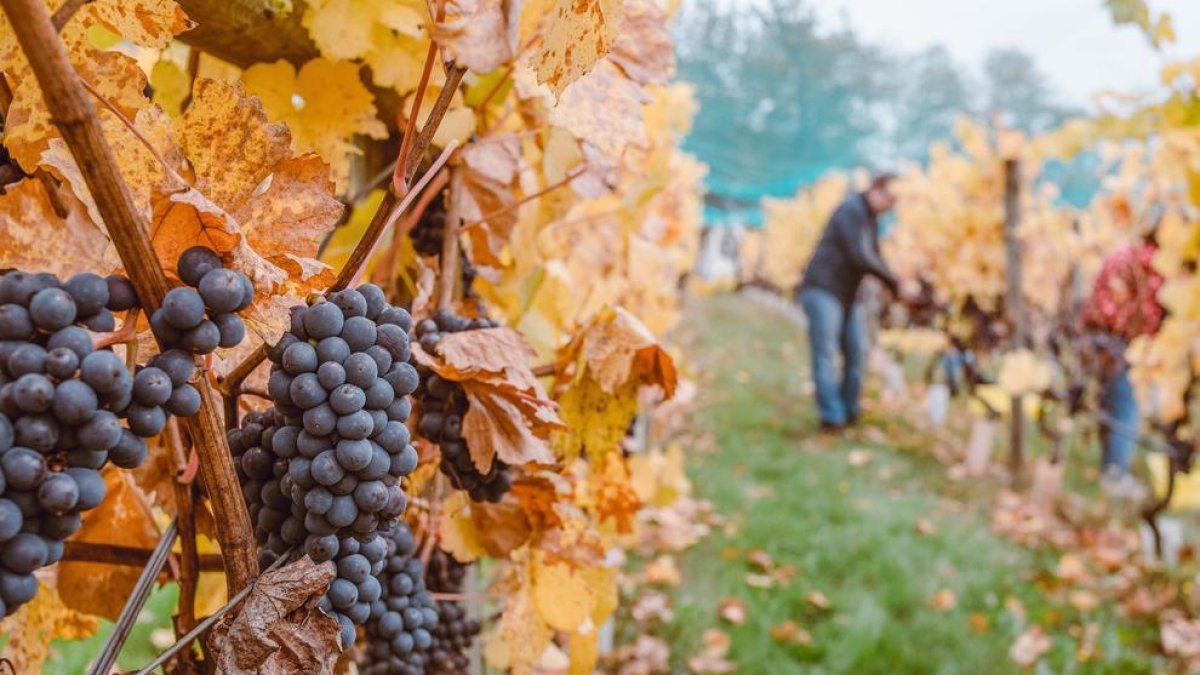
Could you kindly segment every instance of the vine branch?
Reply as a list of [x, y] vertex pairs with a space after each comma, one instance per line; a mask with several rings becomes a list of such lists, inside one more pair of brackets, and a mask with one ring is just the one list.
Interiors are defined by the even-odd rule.
[[[51, 116], [80, 167], [87, 167], [83, 175], [101, 216], [144, 309], [152, 312], [170, 287], [150, 242], [149, 230], [117, 168], [113, 153], [103, 136], [96, 109], [74, 69], [42, 0], [0, 0], [17, 38], [30, 63]], [[209, 383], [201, 378], [198, 388], [202, 403], [198, 416], [188, 421], [188, 428], [199, 455], [204, 478], [212, 498], [218, 540], [225, 557], [227, 584], [231, 593], [249, 584], [258, 571], [251, 526], [226, 442], [214, 394]]]

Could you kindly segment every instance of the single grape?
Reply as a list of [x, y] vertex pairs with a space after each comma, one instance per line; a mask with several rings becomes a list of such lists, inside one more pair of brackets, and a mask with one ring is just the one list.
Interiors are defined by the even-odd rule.
[[[303, 421], [304, 431], [312, 437], [324, 437], [334, 432], [338, 423], [338, 418], [336, 414], [328, 403], [323, 403], [306, 411], [303, 415]], [[305, 447], [301, 445], [300, 450], [303, 455]]]
[[398, 326], [406, 333], [412, 329], [412, 318], [408, 311], [400, 307], [391, 306], [384, 309], [379, 315], [376, 320], [378, 324], [383, 325], [385, 324]]
[[50, 453], [58, 443], [59, 435], [59, 426], [57, 421], [51, 414], [35, 414], [19, 417], [14, 427], [16, 444], [36, 450], [43, 453]]
[[315, 535], [308, 537], [305, 543], [305, 551], [314, 562], [324, 562], [332, 559], [337, 555], [338, 549], [338, 539], [335, 535], [329, 534], [330, 535], [318, 536]]
[[21, 305], [11, 304], [0, 305], [0, 339], [9, 340], [28, 340], [33, 336], [34, 332], [33, 322], [27, 309]]
[[223, 348], [231, 348], [240, 344], [245, 337], [246, 333], [245, 325], [240, 317], [237, 314], [229, 313], [217, 315], [213, 320], [217, 327], [220, 337], [219, 342], [219, 346]]
[[361, 352], [376, 344], [377, 331], [375, 322], [362, 316], [355, 316], [345, 320], [340, 335], [353, 351]]
[[406, 332], [398, 326], [388, 324], [384, 324], [377, 327], [376, 344], [386, 349], [391, 355], [395, 361], [407, 361], [411, 354], [410, 342]]
[[388, 488], [381, 480], [359, 482], [354, 493], [354, 500], [359, 508], [368, 512], [378, 512], [386, 507], [390, 496]]
[[11, 448], [4, 455], [0, 455], [0, 468], [4, 468], [5, 477], [8, 484], [8, 490], [32, 490], [45, 478], [48, 471], [45, 458], [30, 448]]
[[334, 336], [322, 339], [318, 344], [316, 348], [316, 352], [318, 357], [321, 362], [333, 362], [339, 364], [343, 362], [351, 355], [352, 351], [348, 343], [340, 337]]
[[365, 317], [367, 310], [367, 302], [364, 296], [356, 290], [350, 289], [344, 289], [333, 294], [329, 299], [340, 308], [345, 317]]
[[176, 287], [167, 292], [163, 299], [161, 307], [163, 320], [174, 329], [182, 332], [195, 328], [204, 320], [205, 314], [204, 302], [200, 295], [195, 289], [188, 287]]
[[40, 505], [50, 513], [56, 515], [62, 515], [74, 508], [77, 504], [80, 496], [78, 486], [70, 475], [63, 473], [50, 474], [37, 488], [37, 497]]
[[150, 360], [149, 365], [159, 369], [167, 375], [172, 385], [178, 387], [188, 382], [195, 372], [194, 356], [181, 349], [169, 349], [157, 355]]
[[379, 286], [372, 284], [365, 284], [358, 287], [357, 290], [364, 298], [367, 304], [367, 318], [374, 319], [388, 306], [384, 292]]
[[61, 348], [65, 348], [74, 352], [78, 359], [82, 360], [92, 353], [94, 348], [91, 338], [87, 331], [77, 326], [68, 326], [52, 334], [46, 345], [47, 349], [52, 351]]
[[365, 393], [364, 406], [374, 410], [384, 410], [396, 399], [395, 392], [391, 385], [385, 379], [377, 379]]
[[193, 417], [199, 412], [201, 405], [201, 395], [195, 387], [189, 384], [184, 384], [173, 390], [164, 407], [168, 413], [181, 417]]
[[397, 362], [392, 367], [383, 377], [392, 385], [395, 395], [401, 397], [410, 395], [416, 390], [419, 384], [419, 377], [415, 368], [406, 362]]
[[338, 435], [345, 439], [359, 440], [368, 438], [374, 429], [374, 421], [369, 412], [362, 410], [339, 417], [336, 426]]
[[352, 384], [343, 384], [329, 393], [329, 400], [333, 411], [340, 415], [346, 415], [357, 412], [363, 408], [367, 399], [366, 395], [362, 389]]
[[73, 350], [63, 347], [58, 347], [47, 352], [44, 364], [44, 369], [47, 374], [60, 380], [67, 380], [73, 377], [80, 364], [80, 360]]
[[198, 284], [198, 290], [205, 304], [213, 314], [223, 314], [233, 312], [242, 304], [245, 296], [245, 288], [242, 283], [241, 275], [231, 270], [223, 269], [213, 269], [206, 273]]
[[7, 368], [10, 375], [14, 378], [18, 378], [26, 374], [41, 374], [44, 370], [48, 352], [38, 344], [28, 343], [18, 347], [7, 357]]
[[255, 289], [252, 281], [245, 275], [239, 275], [242, 286], [243, 294], [242, 299], [234, 310], [239, 312], [247, 308], [253, 303], [255, 295]]
[[29, 315], [33, 322], [39, 329], [50, 332], [56, 331], [70, 325], [76, 320], [77, 310], [75, 303], [70, 294], [59, 288], [45, 288], [34, 295], [29, 306]]
[[321, 384], [316, 374], [312, 372], [305, 372], [294, 377], [289, 387], [289, 398], [296, 405], [303, 409], [308, 410], [324, 403], [330, 395]]
[[213, 352], [220, 345], [221, 335], [216, 323], [206, 319], [199, 323], [196, 327], [181, 334], [180, 345], [185, 348], [197, 354], [207, 354]]
[[81, 365], [81, 379], [100, 394], [112, 392], [121, 386], [122, 381], [129, 377], [124, 361], [113, 352], [109, 351], [97, 351], [89, 354], [83, 358]]
[[55, 388], [52, 382], [41, 374], [28, 373], [22, 376], [15, 381], [12, 392], [17, 406], [23, 411], [31, 413], [43, 412], [50, 409], [54, 402]]
[[135, 289], [130, 281], [125, 277], [118, 275], [110, 275], [105, 280], [109, 297], [107, 308], [112, 311], [126, 311], [139, 304]]
[[165, 404], [170, 397], [174, 389], [172, 381], [165, 371], [153, 366], [138, 371], [134, 376], [132, 394], [134, 401], [143, 406], [159, 406]]
[[106, 492], [106, 485], [104, 479], [98, 471], [85, 468], [67, 468], [64, 473], [74, 479], [78, 487], [79, 497], [77, 508], [82, 512], [96, 507], [102, 502]]
[[116, 320], [112, 313], [108, 310], [102, 308], [100, 311], [80, 321], [92, 332], [104, 333], [111, 332], [116, 329]]
[[339, 482], [346, 475], [344, 469], [339, 463], [334, 452], [330, 450], [325, 450], [313, 459], [310, 469], [313, 479], [318, 483], [325, 486], [332, 486]]
[[121, 440], [122, 428], [118, 417], [110, 411], [98, 410], [88, 422], [78, 428], [77, 433], [79, 444], [82, 449], [95, 451], [110, 450]]
[[45, 565], [48, 557], [48, 551], [45, 541], [35, 534], [27, 533], [19, 533], [5, 543], [0, 551], [0, 561], [7, 570], [19, 574], [28, 574]]
[[305, 331], [310, 338], [319, 340], [329, 337], [338, 336], [343, 328], [344, 318], [339, 307], [331, 302], [319, 302], [309, 307], [304, 313], [303, 322]]
[[0, 543], [10, 540], [20, 532], [23, 525], [23, 517], [18, 507], [11, 500], [0, 498]]
[[15, 608], [31, 600], [35, 596], [38, 586], [36, 578], [31, 574], [20, 574], [0, 568], [0, 596], [7, 605], [10, 612], [15, 610]]
[[221, 260], [215, 252], [205, 246], [194, 246], [187, 249], [181, 254], [177, 264], [176, 270], [180, 279], [186, 284], [193, 287], [197, 286], [208, 272], [223, 268]]
[[337, 443], [335, 453], [338, 463], [347, 471], [358, 471], [368, 466], [372, 458], [372, 447], [370, 442], [365, 440], [355, 440], [344, 438]]
[[346, 579], [352, 583], [356, 584], [361, 584], [364, 580], [370, 576], [370, 569], [371, 565], [364, 555], [357, 553], [341, 558], [337, 563], [337, 572], [338, 576]]
[[284, 351], [281, 365], [288, 374], [295, 375], [306, 372], [315, 372], [319, 364], [317, 353], [312, 346], [305, 342], [297, 342], [292, 344]]
[[351, 495], [335, 495], [329, 511], [324, 515], [329, 523], [335, 527], [342, 528], [350, 526], [359, 515], [358, 508]]
[[338, 363], [330, 361], [322, 362], [317, 371], [318, 379], [320, 383], [326, 390], [333, 391], [345, 382], [346, 376], [344, 368]]
[[355, 353], [345, 360], [343, 366], [346, 372], [347, 382], [357, 386], [365, 391], [371, 387], [378, 375], [376, 363], [369, 355], [362, 353]]
[[65, 290], [73, 299], [80, 316], [92, 316], [106, 307], [110, 300], [109, 288], [105, 279], [93, 273], [84, 272], [71, 277], [64, 285]]
[[353, 605], [357, 602], [358, 598], [357, 586], [353, 583], [346, 579], [336, 578], [331, 583], [327, 593], [334, 607], [343, 610]]

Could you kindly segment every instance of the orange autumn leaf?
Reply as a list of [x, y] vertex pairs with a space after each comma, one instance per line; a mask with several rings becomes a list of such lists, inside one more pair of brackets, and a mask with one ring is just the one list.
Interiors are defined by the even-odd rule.
[[467, 231], [473, 262], [478, 265], [502, 267], [502, 255], [518, 218], [518, 209], [512, 208], [517, 199], [515, 193], [521, 154], [520, 142], [514, 133], [502, 133], [467, 145], [459, 151], [460, 164], [452, 170], [449, 192], [450, 203], [454, 206], [450, 214], [461, 226], [471, 225]]
[[[111, 468], [104, 473], [108, 492], [101, 505], [86, 514], [81, 529], [72, 537], [72, 541], [124, 546], [142, 549], [152, 549], [160, 537], [149, 503], [134, 483], [128, 472]], [[139, 568], [127, 566], [85, 562], [62, 561], [58, 568], [58, 588], [66, 605], [74, 610], [115, 620], [124, 606], [141, 573]]]
[[748, 615], [747, 609], [743, 601], [734, 597], [727, 597], [720, 602], [718, 608], [718, 614], [723, 620], [736, 626], [740, 626], [746, 622]]
[[52, 272], [62, 276], [68, 276], [84, 269], [105, 273], [118, 268], [119, 262], [107, 234], [90, 220], [78, 202], [73, 202], [65, 218], [59, 218], [55, 211], [44, 183], [36, 178], [28, 178], [7, 186], [0, 198], [0, 267]]
[[677, 381], [677, 376], [673, 361], [650, 330], [636, 317], [622, 307], [605, 307], [593, 318], [559, 354], [560, 366], [577, 360], [607, 393], [613, 394], [625, 383], [634, 380], [643, 385], [656, 385], [662, 388], [667, 398], [673, 397]]
[[535, 356], [535, 352], [518, 332], [510, 328], [491, 328], [444, 334], [437, 346], [437, 351], [447, 365], [466, 375], [483, 372], [503, 373], [510, 368], [518, 369], [527, 368], [530, 360]]
[[553, 507], [559, 498], [557, 489], [553, 481], [549, 477], [527, 475], [519, 478], [514, 482], [510, 490], [521, 506], [534, 530], [546, 530], [559, 526], [562, 522]]
[[15, 673], [43, 673], [43, 667], [50, 654], [50, 642], [55, 639], [80, 640], [95, 634], [99, 627], [99, 621], [94, 617], [72, 610], [65, 605], [58, 591], [40, 582], [37, 593], [33, 599], [14, 614], [0, 621], [0, 633], [9, 639], [0, 654], [0, 658], [8, 661]]
[[445, 549], [461, 562], [469, 562], [485, 554], [492, 557], [502, 559], [526, 543], [532, 534], [532, 527], [520, 502], [515, 496], [507, 493], [500, 503], [472, 502], [464, 492], [456, 491], [443, 502], [441, 519], [438, 525], [439, 536]]

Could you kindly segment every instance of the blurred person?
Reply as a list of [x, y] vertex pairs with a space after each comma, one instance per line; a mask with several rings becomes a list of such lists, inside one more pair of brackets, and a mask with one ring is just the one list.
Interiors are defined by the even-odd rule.
[[1086, 335], [1085, 348], [1090, 366], [1100, 386], [1100, 397], [1105, 417], [1101, 423], [1103, 483], [1107, 489], [1121, 491], [1123, 486], [1133, 484], [1130, 471], [1139, 437], [1140, 411], [1124, 354], [1127, 347], [1137, 337], [1157, 333], [1165, 313], [1156, 298], [1164, 280], [1153, 268], [1152, 263], [1157, 247], [1152, 233], [1141, 241], [1121, 247], [1105, 258], [1090, 295], [1081, 312], [1081, 320]]
[[[866, 275], [877, 277], [894, 295], [899, 294], [899, 281], [883, 260], [879, 248], [879, 217], [891, 210], [896, 199], [890, 188], [895, 174], [884, 173], [875, 177], [865, 191], [850, 195], [832, 215], [806, 267], [797, 296], [807, 317], [818, 412], [822, 431], [836, 431], [856, 422], [860, 412], [859, 402], [868, 349], [864, 309], [857, 299], [859, 288]], [[839, 375], [837, 360], [839, 351], [843, 360], [842, 371]]]

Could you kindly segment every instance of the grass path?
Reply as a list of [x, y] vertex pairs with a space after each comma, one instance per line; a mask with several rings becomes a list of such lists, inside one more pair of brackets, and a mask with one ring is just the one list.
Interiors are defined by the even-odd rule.
[[[1157, 671], [1152, 632], [1120, 620], [1104, 607], [1085, 615], [1039, 589], [1058, 563], [1056, 555], [1026, 551], [992, 534], [987, 525], [988, 488], [950, 483], [919, 435], [895, 421], [868, 414], [862, 429], [849, 437], [834, 439], [817, 435], [802, 339], [794, 325], [740, 297], [723, 297], [700, 303], [681, 332], [703, 392], [696, 416], [697, 434], [710, 435], [716, 451], [693, 453], [689, 466], [699, 496], [709, 499], [730, 524], [692, 550], [680, 563], [684, 581], [676, 595], [676, 619], [668, 629], [681, 673], [683, 657], [698, 652], [703, 630], [718, 626], [733, 638], [732, 658], [742, 673], [1020, 673], [1008, 654], [1013, 642], [1035, 622], [1053, 637], [1053, 647], [1036, 668], [1036, 673], [1136, 673]], [[764, 549], [778, 565], [794, 565], [798, 575], [787, 585], [763, 590], [747, 585], [746, 551]], [[770, 635], [771, 629], [789, 618], [811, 633], [811, 644], [778, 644]], [[729, 596], [745, 602], [749, 619], [739, 627], [718, 620], [717, 606]], [[1085, 661], [1077, 656], [1077, 636], [1094, 623], [1096, 651]], [[941, 591], [942, 606], [931, 599]]]

